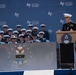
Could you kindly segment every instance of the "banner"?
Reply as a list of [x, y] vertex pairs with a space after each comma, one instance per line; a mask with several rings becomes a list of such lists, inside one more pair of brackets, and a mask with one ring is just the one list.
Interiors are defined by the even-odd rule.
[[55, 42], [51, 42], [49, 43], [31, 43], [17, 44], [8, 44], [0, 45], [0, 71], [14, 71], [19, 70], [17, 71], [21, 70], [19, 71], [24, 70], [40, 70], [49, 69], [47, 70], [52, 69], [57, 69], [57, 63], [56, 48], [56, 44]]

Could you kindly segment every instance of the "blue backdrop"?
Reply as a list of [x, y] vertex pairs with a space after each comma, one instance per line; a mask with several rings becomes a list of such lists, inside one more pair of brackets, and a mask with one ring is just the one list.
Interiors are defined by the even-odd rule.
[[61, 29], [64, 22], [63, 13], [69, 13], [73, 15], [72, 19], [75, 23], [76, 17], [76, 10], [75, 12], [76, 6], [76, 0], [0, 0], [0, 29], [2, 29], [2, 25], [4, 24], [8, 24], [10, 28], [11, 26], [15, 31], [15, 27], [17, 24], [21, 24], [23, 29], [24, 26], [27, 30], [27, 26], [30, 22], [31, 23], [35, 24], [33, 25], [36, 26], [40, 27], [41, 22], [42, 23], [46, 24], [46, 30], [48, 30], [50, 35], [50, 40], [52, 41], [56, 41], [56, 31], [59, 29]]

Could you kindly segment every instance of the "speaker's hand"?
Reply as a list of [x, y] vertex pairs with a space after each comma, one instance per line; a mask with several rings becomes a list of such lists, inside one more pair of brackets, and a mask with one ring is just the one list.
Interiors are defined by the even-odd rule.
[[60, 32], [61, 30], [60, 29], [56, 32]]
[[70, 31], [73, 31], [73, 29], [70, 29]]

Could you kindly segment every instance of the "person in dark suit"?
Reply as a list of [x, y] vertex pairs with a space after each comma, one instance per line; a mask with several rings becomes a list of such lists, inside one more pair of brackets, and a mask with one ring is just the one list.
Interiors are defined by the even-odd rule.
[[[65, 43], [60, 43], [61, 57], [61, 62], [65, 64], [65, 65], [61, 67], [63, 68], [74, 68], [74, 44], [73, 43], [63, 44]], [[64, 13], [64, 15], [65, 23], [63, 24], [62, 31], [76, 31], [76, 24], [73, 22], [71, 20], [72, 15], [67, 13]]]

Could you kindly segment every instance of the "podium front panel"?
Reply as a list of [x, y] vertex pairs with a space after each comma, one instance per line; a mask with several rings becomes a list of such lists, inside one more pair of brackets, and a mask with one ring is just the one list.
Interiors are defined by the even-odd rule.
[[74, 64], [74, 44], [73, 43], [67, 44], [60, 43], [60, 64], [64, 64], [62, 65], [67, 64]]

